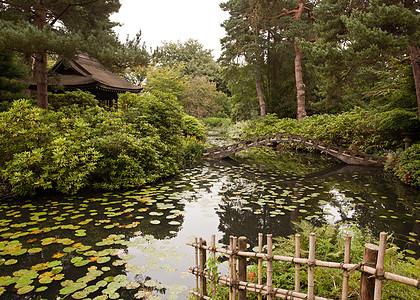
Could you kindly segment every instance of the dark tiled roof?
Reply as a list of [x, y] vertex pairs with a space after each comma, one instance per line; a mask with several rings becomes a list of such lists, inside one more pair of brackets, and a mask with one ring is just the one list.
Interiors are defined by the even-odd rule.
[[79, 55], [77, 58], [68, 62], [61, 60], [52, 68], [52, 71], [59, 74], [59, 84], [68, 87], [74, 87], [90, 85], [97, 85], [104, 88], [114, 90], [120, 91], [141, 92], [142, 87], [131, 84], [114, 73], [105, 68], [100, 62], [85, 55]]

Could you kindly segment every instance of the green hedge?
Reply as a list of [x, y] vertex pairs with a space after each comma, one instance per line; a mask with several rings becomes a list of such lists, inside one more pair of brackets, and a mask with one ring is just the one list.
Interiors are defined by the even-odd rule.
[[410, 147], [398, 155], [396, 155], [387, 162], [386, 168], [392, 171], [395, 176], [396, 176], [403, 182], [414, 187], [420, 188], [420, 144], [415, 144]]
[[420, 123], [418, 120], [418, 115], [413, 111], [398, 109], [384, 112], [367, 110], [360, 108], [356, 108], [351, 111], [336, 115], [325, 114], [309, 116], [301, 121], [287, 118], [283, 119], [279, 119], [274, 115], [268, 115], [266, 119], [248, 123], [244, 130], [247, 137], [254, 137], [277, 133], [288, 133], [306, 136], [318, 139], [326, 142], [357, 151], [374, 154], [383, 154], [390, 150], [395, 150], [402, 145], [402, 131], [415, 131], [420, 130]]
[[33, 194], [42, 190], [55, 190], [65, 193], [74, 193], [87, 186], [104, 189], [115, 189], [136, 187], [176, 173], [181, 167], [199, 156], [203, 147], [202, 136], [199, 130], [195, 130], [200, 139], [195, 138], [192, 131], [186, 139], [183, 129], [194, 123], [191, 117], [187, 118], [173, 97], [165, 94], [146, 94], [142, 95], [126, 94], [121, 97], [121, 103], [131, 102], [127, 105], [122, 105], [121, 109], [108, 111], [97, 106], [95, 99], [91, 95], [80, 92], [72, 92], [64, 94], [52, 96], [55, 110], [46, 111], [34, 106], [27, 100], [15, 101], [11, 109], [0, 114], [0, 169], [2, 181], [17, 195]]

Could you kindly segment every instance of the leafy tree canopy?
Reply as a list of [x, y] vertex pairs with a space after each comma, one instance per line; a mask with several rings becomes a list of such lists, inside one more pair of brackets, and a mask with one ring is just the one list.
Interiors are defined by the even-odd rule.
[[171, 66], [175, 64], [183, 63], [184, 65], [183, 73], [191, 78], [197, 76], [205, 76], [211, 81], [216, 81], [219, 77], [219, 68], [212, 55], [211, 50], [206, 49], [196, 40], [191, 39], [183, 43], [179, 42], [164, 42], [163, 46], [157, 48], [153, 54], [153, 58], [158, 65], [167, 66]]

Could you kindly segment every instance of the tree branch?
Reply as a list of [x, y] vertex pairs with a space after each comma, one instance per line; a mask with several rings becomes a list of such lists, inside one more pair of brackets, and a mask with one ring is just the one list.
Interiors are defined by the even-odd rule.
[[81, 6], [94, 3], [100, 1], [98, 0], [92, 0], [83, 2], [75, 3], [72, 4], [70, 2], [63, 10], [63, 11], [56, 16], [50, 23], [51, 26], [53, 26], [67, 11], [70, 7]]

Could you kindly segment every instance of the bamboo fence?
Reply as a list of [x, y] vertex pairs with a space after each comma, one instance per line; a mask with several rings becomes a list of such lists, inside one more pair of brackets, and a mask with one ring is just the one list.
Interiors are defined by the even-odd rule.
[[[344, 261], [340, 263], [315, 260], [315, 234], [311, 233], [309, 239], [309, 258], [301, 258], [300, 235], [295, 236], [296, 244], [294, 257], [273, 255], [272, 234], [267, 235], [266, 253], [263, 253], [263, 235], [259, 233], [259, 241], [258, 252], [247, 252], [246, 237], [230, 237], [230, 244], [228, 249], [216, 248], [214, 234], [211, 239], [211, 245], [207, 246], [205, 240], [196, 238], [194, 243], [186, 243], [195, 248], [195, 267], [189, 267], [190, 272], [196, 276], [196, 289], [189, 292], [198, 299], [215, 299], [216, 284], [229, 287], [229, 300], [237, 299], [242, 300], [247, 299], [246, 291], [258, 293], [258, 300], [264, 297], [269, 300], [277, 298], [292, 299], [327, 300], [327, 298], [315, 296], [314, 276], [316, 267], [343, 269], [343, 278], [341, 300], [347, 300], [349, 288], [348, 281], [350, 274], [356, 270], [361, 273], [361, 279], [359, 295], [359, 300], [380, 300], [382, 293], [382, 280], [389, 280], [420, 288], [420, 279], [413, 279], [384, 271], [384, 262], [387, 233], [380, 233], [379, 247], [371, 244], [365, 245], [363, 262], [356, 264], [350, 264], [351, 242], [351, 235], [346, 235]], [[274, 287], [272, 281], [273, 277], [273, 261], [289, 262], [295, 264], [295, 287], [293, 291]], [[206, 251], [209, 251], [214, 263], [216, 259], [216, 253], [220, 253], [229, 257], [229, 276], [220, 276], [206, 267]], [[258, 263], [257, 283], [247, 282], [247, 258], [256, 258]], [[300, 292], [300, 265], [308, 265], [307, 289], [307, 294]], [[266, 283], [262, 284], [263, 261], [266, 261]], [[208, 297], [206, 283], [211, 282], [213, 294]]]

